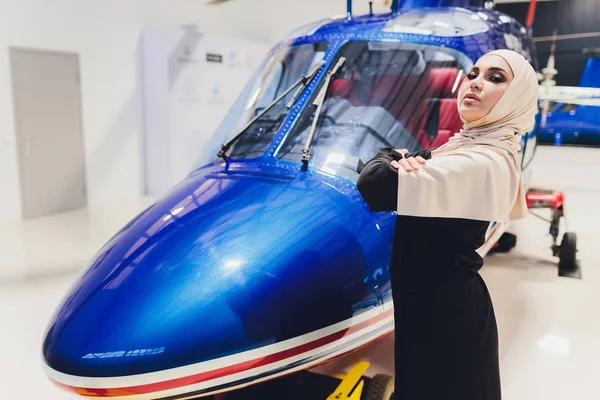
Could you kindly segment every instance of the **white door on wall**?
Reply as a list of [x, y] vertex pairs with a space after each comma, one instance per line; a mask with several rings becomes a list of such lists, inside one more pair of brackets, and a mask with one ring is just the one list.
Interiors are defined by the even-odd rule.
[[77, 54], [33, 50], [29, 49], [10, 48], [10, 56], [17, 142], [22, 211], [24, 218], [31, 218], [85, 207], [87, 203], [85, 179], [85, 163], [83, 139], [80, 81], [79, 76], [79, 58]]

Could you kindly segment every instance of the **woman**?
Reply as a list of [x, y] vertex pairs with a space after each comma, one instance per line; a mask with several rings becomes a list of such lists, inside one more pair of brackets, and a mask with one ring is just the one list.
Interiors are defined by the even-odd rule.
[[498, 50], [486, 54], [477, 61], [461, 85], [458, 94], [458, 111], [464, 124], [463, 129], [446, 144], [436, 149], [407, 154], [406, 150], [381, 149], [374, 158], [365, 165], [358, 180], [358, 188], [373, 211], [398, 211], [390, 271], [395, 309], [395, 327], [396, 400], [496, 400], [501, 398], [498, 352], [498, 334], [492, 303], [486, 286], [478, 272], [484, 262], [476, 250], [483, 245], [489, 222], [523, 218], [527, 213], [518, 155], [521, 135], [532, 129], [537, 106], [538, 86], [535, 71], [521, 55], [512, 51]]

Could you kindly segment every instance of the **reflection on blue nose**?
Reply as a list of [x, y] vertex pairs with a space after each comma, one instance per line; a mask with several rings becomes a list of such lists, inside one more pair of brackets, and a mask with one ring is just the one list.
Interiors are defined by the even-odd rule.
[[[52, 369], [68, 374], [92, 377], [109, 377], [147, 373], [196, 363], [274, 343], [325, 327], [351, 317], [370, 297], [368, 270], [374, 257], [371, 250], [380, 239], [372, 235], [382, 234], [359, 202], [349, 205], [350, 198], [308, 173], [259, 179], [239, 173], [230, 175], [201, 171], [191, 176], [117, 234], [95, 257], [88, 271], [74, 286], [50, 325], [43, 349], [46, 362]], [[347, 212], [349, 206], [357, 209], [352, 215]]]

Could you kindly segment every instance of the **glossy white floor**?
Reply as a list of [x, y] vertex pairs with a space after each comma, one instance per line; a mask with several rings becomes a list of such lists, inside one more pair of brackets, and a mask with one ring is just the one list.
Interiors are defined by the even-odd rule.
[[[566, 193], [570, 228], [578, 234], [583, 280], [560, 278], [549, 250], [550, 240], [545, 222], [529, 217], [513, 227], [519, 235], [517, 248], [508, 254], [487, 257], [483, 274], [492, 294], [499, 326], [501, 361], [504, 398], [509, 400], [600, 399], [600, 244], [600, 149], [541, 147], [536, 156], [533, 179], [534, 184], [563, 189]], [[22, 223], [0, 225], [0, 343], [4, 343], [0, 365], [1, 399], [36, 399], [53, 400], [74, 398], [49, 384], [43, 374], [39, 355], [43, 331], [48, 319], [80, 268], [109, 236], [134, 213], [148, 203], [147, 198], [137, 202], [91, 211], [80, 211]], [[320, 368], [321, 372], [338, 370], [357, 358], [367, 358], [374, 363], [368, 372], [391, 371], [393, 338], [390, 337], [352, 356]]]

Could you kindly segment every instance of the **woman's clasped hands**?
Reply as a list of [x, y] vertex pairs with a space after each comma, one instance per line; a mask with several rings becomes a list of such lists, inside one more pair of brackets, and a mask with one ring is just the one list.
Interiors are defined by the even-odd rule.
[[394, 149], [398, 152], [403, 155], [404, 158], [397, 161], [395, 160], [391, 161], [390, 165], [397, 169], [403, 168], [405, 171], [410, 172], [421, 169], [419, 168], [426, 164], [426, 160], [422, 156], [412, 157], [405, 158], [408, 153], [408, 149]]

